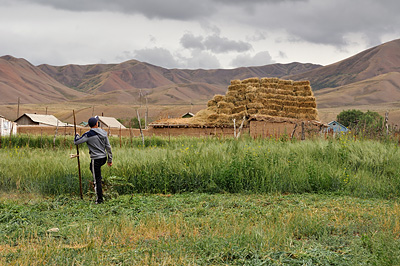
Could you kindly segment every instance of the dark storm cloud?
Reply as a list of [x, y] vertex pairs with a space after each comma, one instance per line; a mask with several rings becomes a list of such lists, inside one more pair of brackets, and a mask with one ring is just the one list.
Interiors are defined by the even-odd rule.
[[339, 47], [347, 45], [347, 36], [352, 35], [359, 34], [371, 44], [376, 44], [380, 42], [380, 38], [385, 34], [392, 33], [396, 33], [400, 27], [400, 16], [397, 14], [400, 9], [400, 1], [396, 0], [386, 0], [382, 1], [368, 0], [355, 0], [351, 1], [343, 0], [327, 1], [311, 0], [307, 2], [296, 2], [279, 5], [275, 5], [272, 12], [268, 12], [268, 16], [264, 16], [266, 9], [261, 8], [257, 9], [256, 14], [252, 16], [244, 16], [240, 18], [242, 22], [257, 27], [272, 30], [284, 29], [289, 35], [291, 40], [300, 40], [314, 43], [335, 45]]
[[147, 1], [139, 0], [84, 0], [86, 1], [78, 0], [15, 0], [18, 1], [27, 2], [50, 6], [54, 8], [73, 11], [105, 11], [118, 12], [132, 14], [141, 14], [149, 18], [154, 18], [184, 20], [191, 20], [206, 17], [216, 11], [214, 5], [209, 5], [208, 1], [187, 0], [183, 1], [179, 0], [145, 0]]
[[[55, 8], [76, 11], [108, 11], [132, 14], [141, 14], [149, 18], [169, 19], [185, 21], [205, 20], [212, 19], [216, 16], [223, 15], [222, 19], [231, 20], [250, 25], [257, 29], [283, 30], [290, 35], [291, 40], [300, 40], [308, 42], [341, 46], [346, 45], [346, 35], [360, 34], [371, 43], [378, 43], [383, 34], [397, 33], [400, 26], [400, 17], [397, 13], [400, 9], [400, 0], [354, 0], [350, 1], [346, 0], [252, 0], [245, 1], [239, 0], [145, 0], [88, 0], [84, 1], [78, 0], [16, 0], [12, 1], [6, 0], [0, 0], [0, 4], [7, 3], [27, 2], [50, 6]], [[229, 16], [224, 11], [228, 10]]]

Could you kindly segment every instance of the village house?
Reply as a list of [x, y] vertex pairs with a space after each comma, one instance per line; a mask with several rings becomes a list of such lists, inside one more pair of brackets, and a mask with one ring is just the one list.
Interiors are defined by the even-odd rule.
[[[100, 124], [100, 128], [118, 128], [125, 129], [126, 127], [119, 122], [116, 118], [112, 117], [110, 117], [98, 116]], [[88, 125], [89, 124], [85, 123], [86, 125], [85, 124], [86, 128]]]
[[23, 125], [42, 126], [56, 126], [61, 127], [68, 126], [68, 124], [62, 122], [52, 115], [32, 114], [31, 114], [26, 113], [21, 116], [14, 121], [19, 125]]
[[13, 122], [5, 118], [4, 116], [0, 115], [0, 136], [3, 136], [10, 135], [11, 132], [14, 136], [17, 132], [17, 127], [16, 123]]

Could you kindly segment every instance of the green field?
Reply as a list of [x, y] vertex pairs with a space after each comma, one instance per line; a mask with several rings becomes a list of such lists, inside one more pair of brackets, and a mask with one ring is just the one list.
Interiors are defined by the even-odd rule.
[[94, 196], [90, 186], [89, 157], [85, 146], [81, 146], [81, 158], [84, 200], [80, 200], [76, 159], [69, 159], [69, 155], [76, 152], [70, 139], [58, 138], [54, 146], [52, 137], [17, 137], [10, 140], [3, 138], [0, 156], [0, 265], [267, 265], [400, 265], [400, 212], [399, 208], [400, 184], [400, 154], [397, 142], [364, 140], [344, 135], [333, 138], [290, 142], [286, 138], [265, 140], [244, 138], [238, 141], [233, 139], [147, 138], [144, 148], [139, 139], [112, 139], [114, 158], [113, 168], [104, 167], [106, 202], [102, 205], [93, 204]]

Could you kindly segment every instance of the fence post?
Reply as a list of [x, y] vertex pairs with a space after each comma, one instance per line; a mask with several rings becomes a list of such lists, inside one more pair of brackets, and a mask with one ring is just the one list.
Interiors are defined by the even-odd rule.
[[15, 123], [11, 122], [11, 129], [9, 137], [9, 148], [11, 148], [12, 136], [13, 128], [14, 124]]
[[301, 125], [302, 127], [301, 137], [301, 140], [305, 140], [305, 124], [303, 120]]
[[236, 119], [233, 119], [234, 129], [234, 138], [236, 138]]
[[293, 130], [291, 134], [291, 141], [293, 139], [296, 129], [298, 125], [297, 123], [296, 123]]

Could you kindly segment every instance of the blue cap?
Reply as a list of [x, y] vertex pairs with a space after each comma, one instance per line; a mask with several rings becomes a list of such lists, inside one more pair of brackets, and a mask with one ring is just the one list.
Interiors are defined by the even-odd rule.
[[89, 126], [92, 127], [93, 127], [97, 124], [98, 120], [98, 116], [94, 117], [89, 118], [88, 123]]

